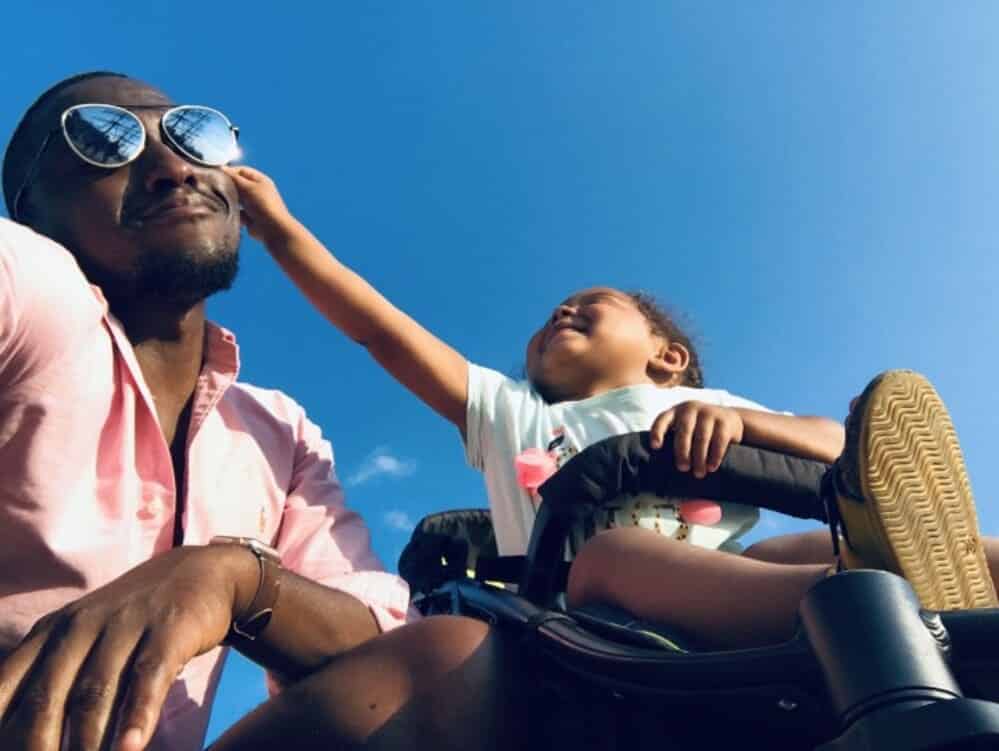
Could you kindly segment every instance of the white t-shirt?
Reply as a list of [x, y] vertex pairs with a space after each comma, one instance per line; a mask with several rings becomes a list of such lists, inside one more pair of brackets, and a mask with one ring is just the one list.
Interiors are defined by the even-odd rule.
[[[722, 390], [685, 387], [660, 388], [649, 383], [621, 388], [578, 401], [547, 404], [526, 382], [512, 380], [501, 373], [469, 363], [467, 417], [466, 456], [469, 463], [484, 474], [498, 547], [500, 555], [521, 555], [526, 552], [536, 512], [531, 496], [517, 484], [514, 460], [525, 449], [536, 448], [554, 453], [558, 467], [590, 444], [611, 436], [649, 429], [658, 414], [686, 401], [699, 401], [720, 406], [745, 408], [767, 411], [765, 407]], [[653, 525], [662, 534], [683, 539], [703, 547], [732, 549], [735, 540], [755, 524], [759, 516], [758, 508], [722, 502], [722, 521], [710, 526], [682, 523], [675, 512], [675, 504], [667, 500], [657, 504]]]

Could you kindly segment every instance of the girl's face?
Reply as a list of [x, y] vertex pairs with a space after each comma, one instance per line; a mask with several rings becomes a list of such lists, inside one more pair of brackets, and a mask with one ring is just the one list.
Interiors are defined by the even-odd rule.
[[555, 308], [548, 320], [531, 338], [527, 347], [527, 375], [535, 387], [548, 402], [583, 399], [615, 388], [643, 383], [658, 383], [649, 372], [665, 346], [664, 340], [652, 333], [648, 321], [628, 295], [614, 288], [596, 287], [576, 293]]

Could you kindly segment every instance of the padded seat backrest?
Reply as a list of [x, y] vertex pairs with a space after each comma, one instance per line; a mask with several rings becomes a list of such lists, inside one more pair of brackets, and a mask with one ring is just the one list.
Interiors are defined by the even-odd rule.
[[498, 554], [490, 514], [487, 509], [462, 509], [442, 512], [430, 515], [420, 521], [400, 557], [398, 564], [399, 573], [408, 582], [413, 596], [428, 594], [446, 581], [465, 578], [470, 570], [474, 570], [480, 556], [495, 558]]

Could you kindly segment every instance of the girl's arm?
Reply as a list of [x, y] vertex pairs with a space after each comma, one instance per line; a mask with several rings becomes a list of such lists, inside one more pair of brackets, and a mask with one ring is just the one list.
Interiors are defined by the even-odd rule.
[[465, 358], [392, 304], [361, 277], [336, 259], [286, 208], [273, 182], [264, 174], [249, 167], [223, 167], [239, 191], [244, 223], [252, 236], [260, 240], [298, 287], [329, 321], [346, 335], [366, 348], [391, 375], [441, 415], [465, 432], [468, 364]]
[[783, 415], [746, 408], [727, 407], [690, 400], [663, 412], [655, 420], [650, 429], [651, 444], [654, 449], [660, 448], [668, 431], [674, 432], [673, 450], [676, 467], [682, 471], [691, 471], [698, 479], [718, 469], [731, 443], [738, 443], [790, 454], [803, 458], [831, 463], [842, 453], [845, 441], [843, 426], [825, 417]]
[[765, 412], [743, 408], [736, 408], [743, 422], [743, 444], [768, 449], [830, 464], [839, 457], [843, 450], [845, 442], [845, 431], [841, 424], [829, 418], [817, 416], [797, 416]]

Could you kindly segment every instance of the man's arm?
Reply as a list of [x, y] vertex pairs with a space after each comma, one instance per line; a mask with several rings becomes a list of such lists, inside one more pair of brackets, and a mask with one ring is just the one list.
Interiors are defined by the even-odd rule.
[[[217, 646], [226, 638], [233, 618], [246, 610], [256, 592], [260, 566], [252, 553], [235, 545], [179, 547], [155, 558], [39, 621], [18, 647], [0, 663], [0, 748], [60, 749], [67, 735], [80, 748], [104, 748], [117, 726], [120, 751], [141, 751], [153, 736], [168, 689], [189, 660]], [[278, 607], [266, 629], [246, 651], [290, 678], [307, 674], [335, 655], [378, 633], [370, 611], [352, 595], [325, 588], [285, 570]]]
[[289, 213], [272, 181], [260, 172], [246, 167], [224, 168], [238, 188], [243, 208], [244, 221], [251, 235], [262, 241], [272, 255], [311, 302], [332, 324], [353, 340], [364, 346], [385, 369], [418, 397], [464, 432], [468, 366], [465, 358], [392, 304], [360, 276], [341, 263], [300, 223]]
[[[370, 608], [352, 594], [328, 587], [284, 569], [281, 573], [280, 595], [270, 622], [257, 639], [251, 640], [233, 634], [228, 643], [276, 676], [281, 684], [289, 684], [326, 665], [331, 658], [379, 634], [381, 630]], [[241, 567], [242, 596], [251, 598], [255, 595], [259, 564], [252, 553], [245, 550]], [[234, 612], [244, 612], [251, 602], [248, 598], [245, 603], [237, 603]]]
[[[236, 544], [178, 547], [144, 563], [41, 620], [16, 649], [0, 661], [0, 748], [59, 749], [66, 738], [74, 739], [69, 748], [104, 748], [116, 726], [120, 728], [120, 750], [133, 751], [143, 748], [153, 735], [168, 689], [189, 660], [218, 646], [230, 634], [230, 625], [253, 603], [260, 581], [260, 563], [252, 552]], [[346, 508], [335, 476], [331, 448], [296, 404], [281, 404], [296, 453], [275, 545], [286, 562], [272, 619], [254, 641], [237, 639], [235, 646], [263, 664], [281, 680], [293, 680], [311, 673], [339, 654], [406, 619], [409, 592], [399, 577], [380, 571], [361, 518]]]
[[[279, 532], [274, 544], [285, 561], [281, 587], [271, 623], [255, 641], [233, 637], [232, 645], [268, 669], [282, 683], [290, 682], [322, 666], [333, 656], [381, 632], [404, 623], [409, 607], [409, 587], [398, 576], [385, 572], [371, 549], [369, 532], [361, 517], [345, 505], [343, 491], [335, 474], [332, 449], [317, 425], [309, 420], [300, 406], [290, 401], [282, 410], [294, 417], [295, 462]], [[252, 564], [250, 573], [259, 573], [259, 565], [250, 551], [242, 551]]]

